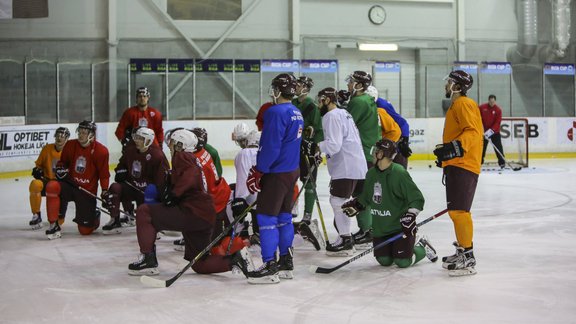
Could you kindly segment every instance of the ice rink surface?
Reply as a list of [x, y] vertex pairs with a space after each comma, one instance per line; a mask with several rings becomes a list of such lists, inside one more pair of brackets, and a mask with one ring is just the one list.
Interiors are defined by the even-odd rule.
[[[519, 171], [488, 171], [481, 174], [472, 210], [475, 228], [474, 244], [478, 275], [454, 278], [441, 268], [441, 261], [432, 263], [426, 259], [407, 269], [380, 267], [372, 256], [368, 255], [330, 274], [313, 274], [307, 271], [310, 265], [335, 266], [347, 259], [327, 256], [299, 238], [295, 238], [295, 278], [276, 285], [248, 285], [243, 276], [231, 273], [211, 275], [199, 275], [190, 270], [169, 288], [145, 288], [136, 277], [127, 275], [127, 265], [139, 256], [135, 228], [128, 228], [120, 235], [102, 236], [100, 228], [93, 236], [81, 237], [73, 221], [75, 206], [70, 204], [61, 239], [49, 241], [44, 234], [47, 224], [37, 232], [27, 228], [30, 218], [28, 188], [31, 177], [0, 180], [0, 267], [4, 282], [0, 291], [0, 323], [370, 323], [576, 323], [576, 259], [574, 255], [576, 244], [576, 160], [571, 159], [532, 160], [530, 168]], [[417, 217], [420, 221], [444, 209], [445, 199], [441, 170], [424, 161], [412, 162], [410, 173], [426, 198], [425, 210]], [[426, 234], [441, 256], [452, 254], [454, 237], [452, 223], [446, 214], [421, 228], [420, 234]], [[182, 267], [182, 253], [173, 250], [173, 237], [164, 236], [157, 243], [160, 277], [166, 279], [176, 274]], [[318, 188], [323, 213], [330, 238], [335, 238], [332, 211], [328, 199], [328, 173], [325, 165], [319, 171]], [[224, 175], [230, 183], [234, 182], [234, 168], [225, 166]], [[252, 258], [259, 265], [258, 249], [253, 249]], [[43, 199], [42, 212], [45, 220], [45, 203]], [[103, 216], [102, 223], [108, 222], [108, 216]]]

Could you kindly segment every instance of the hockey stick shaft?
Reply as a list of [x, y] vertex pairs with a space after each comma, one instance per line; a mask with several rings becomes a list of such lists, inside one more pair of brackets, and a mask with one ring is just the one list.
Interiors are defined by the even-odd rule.
[[312, 178], [313, 167], [311, 167], [308, 158], [306, 158], [305, 161], [309, 171], [309, 178], [312, 184], [314, 192], [315, 198], [315, 203], [317, 207], [321, 224], [322, 226], [324, 237], [326, 243], [329, 244], [329, 241], [323, 215], [320, 204], [315, 182]]
[[124, 183], [125, 183], [130, 187], [140, 193], [144, 195], [145, 194], [144, 191], [143, 191], [139, 188], [134, 185], [134, 184], [129, 181], [125, 181]]
[[509, 166], [513, 171], [518, 171], [522, 169], [521, 167], [514, 167], [508, 162], [504, 156], [491, 140], [488, 139], [488, 140], [491, 144], [494, 150], [497, 154], [498, 155], [504, 160], [505, 164]]
[[[105, 203], [102, 198], [99, 197], [88, 190], [78, 185], [76, 185], [72, 183], [69, 181], [65, 180], [64, 182], [76, 187], [78, 189], [91, 196], [99, 201], [103, 204], [105, 204]], [[132, 218], [134, 216], [122, 210], [119, 210], [120, 213], [124, 214], [124, 215]], [[111, 215], [108, 213], [107, 213], [107, 214]]]
[[141, 282], [147, 286], [156, 287], [169, 287], [201, 258], [213, 248], [239, 221], [243, 219], [256, 203], [253, 203], [240, 214], [212, 241], [200, 252], [196, 256], [193, 260], [188, 263], [183, 269], [174, 276], [167, 280], [163, 280], [150, 277], [145, 275], [140, 278]]
[[[403, 237], [403, 233], [399, 233], [392, 237], [356, 255], [342, 263], [336, 266], [331, 268], [317, 267], [314, 272], [319, 273], [326, 274], [331, 273], [359, 259], [364, 256], [371, 253], [375, 250], [387, 245]], [[417, 227], [420, 227], [424, 225], [438, 217], [448, 212], [448, 209], [445, 209], [433, 215], [428, 218], [417, 224]]]

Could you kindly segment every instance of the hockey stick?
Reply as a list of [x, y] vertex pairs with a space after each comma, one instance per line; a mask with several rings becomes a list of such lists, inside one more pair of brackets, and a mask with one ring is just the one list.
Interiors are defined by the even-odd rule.
[[522, 169], [522, 167], [521, 166], [513, 167], [505, 158], [503, 154], [499, 151], [491, 140], [487, 139], [491, 144], [495, 152], [501, 156], [505, 163], [507, 165], [514, 171], [518, 171]]
[[144, 195], [145, 194], [144, 191], [137, 187], [135, 185], [128, 181], [124, 181], [125, 185], [126, 184], [133, 189], [138, 192]]
[[[329, 243], [329, 239], [328, 237], [326, 228], [322, 211], [320, 205], [318, 194], [316, 188], [316, 184], [313, 179], [311, 181], [313, 188], [315, 196], [315, 202], [318, 210], [319, 216], [321, 223], [325, 240], [327, 246]], [[305, 161], [309, 170], [309, 178], [313, 177], [312, 176], [313, 169], [310, 165], [310, 163], [307, 157]]]
[[255, 204], [254, 202], [239, 215], [212, 241], [200, 252], [195, 256], [193, 260], [188, 263], [183, 269], [170, 279], [166, 280], [158, 279], [145, 275], [140, 277], [140, 281], [145, 285], [150, 287], [161, 288], [169, 287], [181, 276], [209, 251], [213, 247], [232, 229], [235, 224], [236, 224], [245, 217]]
[[[373, 251], [391, 243], [403, 237], [404, 236], [403, 232], [396, 235], [356, 255], [342, 263], [334, 267], [330, 268], [321, 267], [317, 266], [311, 266], [309, 270], [313, 273], [317, 273], [328, 274], [333, 272], [357, 260]], [[420, 227], [431, 221], [436, 218], [446, 213], [449, 209], [445, 209], [441, 211], [417, 224], [417, 227]]]

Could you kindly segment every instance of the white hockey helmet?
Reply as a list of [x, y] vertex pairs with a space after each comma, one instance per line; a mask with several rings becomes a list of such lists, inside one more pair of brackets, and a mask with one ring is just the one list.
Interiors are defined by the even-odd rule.
[[246, 140], [250, 131], [249, 126], [245, 123], [240, 123], [235, 126], [235, 127], [232, 134], [232, 140], [236, 142], [236, 144], [244, 148], [243, 144], [245, 145]]
[[375, 101], [377, 101], [378, 97], [378, 92], [377, 88], [371, 85], [366, 89], [366, 91], [365, 93], [374, 98]]
[[246, 146], [249, 147], [258, 147], [261, 135], [261, 132], [256, 130], [252, 130], [248, 135], [246, 141]]
[[144, 149], [147, 149], [154, 141], [155, 134], [153, 130], [149, 128], [145, 127], [139, 127], [133, 132], [132, 136], [133, 140], [137, 140], [139, 136], [143, 139], [143, 143]]
[[171, 143], [176, 151], [194, 152], [197, 144], [198, 140], [195, 134], [188, 130], [184, 129], [180, 129], [175, 131], [171, 133], [170, 138]]

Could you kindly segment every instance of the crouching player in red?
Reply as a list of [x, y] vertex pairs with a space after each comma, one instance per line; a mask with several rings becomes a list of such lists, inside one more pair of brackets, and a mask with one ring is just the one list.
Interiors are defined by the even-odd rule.
[[[139, 206], [136, 213], [137, 221], [137, 235], [141, 254], [139, 259], [128, 266], [130, 275], [154, 275], [159, 274], [155, 248], [156, 233], [162, 230], [181, 231], [185, 242], [184, 259], [191, 261], [204, 249], [210, 244], [216, 218], [216, 213], [212, 197], [208, 192], [202, 166], [194, 153], [198, 141], [196, 136], [190, 131], [182, 129], [172, 132], [170, 136], [169, 146], [172, 157], [172, 170], [161, 196], [161, 204], [143, 204]], [[212, 255], [206, 254], [191, 266], [195, 272], [203, 274], [226, 272], [236, 268], [246, 275], [251, 261], [245, 248], [230, 256]]]
[[144, 127], [140, 127], [135, 129], [131, 136], [132, 140], [126, 145], [115, 171], [115, 182], [110, 187], [106, 195], [103, 197], [110, 212], [110, 221], [102, 227], [103, 234], [117, 234], [121, 233], [122, 222], [120, 216], [120, 201], [124, 208], [127, 213], [133, 214], [133, 207], [132, 202], [135, 201], [138, 206], [144, 203], [144, 192], [148, 186], [154, 186], [157, 188], [163, 188], [166, 176], [170, 168], [167, 160], [159, 145], [154, 142], [155, 134], [152, 129]]
[[99, 182], [104, 196], [109, 186], [109, 153], [107, 148], [96, 140], [96, 124], [91, 121], [81, 121], [76, 130], [78, 139], [70, 140], [65, 144], [61, 154], [60, 160], [57, 164], [55, 172], [58, 181], [50, 181], [46, 186], [47, 214], [51, 227], [45, 232], [49, 239], [61, 238], [61, 229], [58, 221], [60, 206], [74, 200], [76, 207], [76, 212], [74, 220], [78, 225], [78, 231], [83, 235], [90, 235], [100, 225], [100, 212], [96, 208], [96, 196]]

